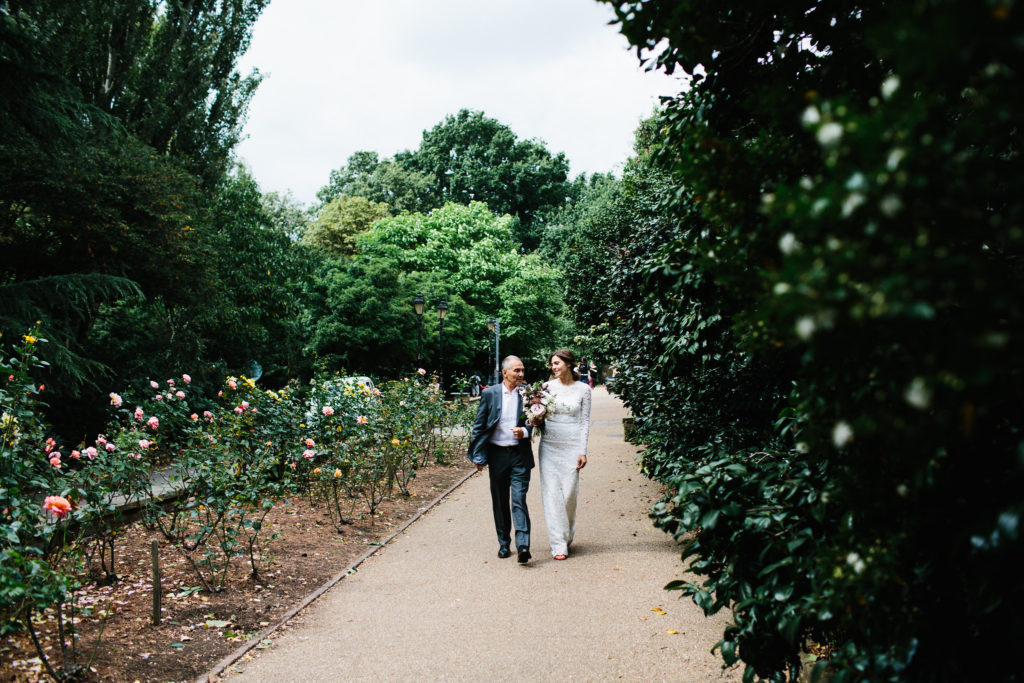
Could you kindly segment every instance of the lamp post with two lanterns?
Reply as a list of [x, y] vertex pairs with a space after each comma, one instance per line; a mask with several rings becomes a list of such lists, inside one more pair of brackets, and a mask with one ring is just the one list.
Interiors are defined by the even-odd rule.
[[413, 300], [414, 311], [417, 317], [418, 325], [417, 367], [422, 367], [422, 336], [423, 324], [422, 320], [425, 306], [425, 300], [423, 294], [419, 292]]
[[444, 397], [444, 351], [443, 330], [444, 322], [448, 309], [445, 298], [442, 297], [437, 308], [439, 316], [439, 391]]

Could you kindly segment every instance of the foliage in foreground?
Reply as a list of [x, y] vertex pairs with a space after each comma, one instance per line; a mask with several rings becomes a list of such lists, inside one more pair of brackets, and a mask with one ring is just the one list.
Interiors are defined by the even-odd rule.
[[[372, 516], [385, 496], [408, 493], [408, 483], [428, 460], [447, 462], [446, 440], [455, 427], [468, 425], [470, 416], [462, 405], [443, 402], [434, 382], [423, 373], [372, 389], [344, 377], [319, 376], [307, 387], [290, 385], [278, 391], [260, 389], [252, 379], [229, 377], [215, 398], [201, 396], [188, 373], [110, 394], [110, 419], [106, 432], [80, 444], [62, 444], [40, 417], [44, 387], [32, 377], [42, 366], [34, 351], [46, 340], [27, 334], [9, 359], [0, 364], [0, 633], [27, 628], [50, 677], [60, 681], [86, 669], [96, 651], [80, 652], [75, 623], [82, 612], [106, 607], [78, 604], [75, 591], [87, 581], [116, 582], [115, 557], [125, 504], [141, 504], [145, 522], [160, 531], [190, 564], [200, 585], [207, 591], [224, 591], [229, 566], [242, 557], [256, 581], [271, 560], [265, 549], [272, 540], [262, 522], [276, 505], [299, 493], [330, 511], [340, 530], [355, 514]], [[36, 626], [48, 611], [56, 616], [62, 646], [59, 652], [44, 652], [37, 643]], [[170, 483], [175, 495], [154, 488], [161, 479]]]
[[1018, 674], [1007, 653], [1024, 627], [1024, 584], [1019, 577], [1024, 456], [1020, 338], [1024, 332], [1020, 148], [1022, 19], [1012, 4], [948, 1], [854, 5], [791, 1], [760, 7], [650, 0], [615, 5], [624, 34], [665, 70], [708, 71], [637, 136], [639, 157], [627, 175], [618, 217], [599, 235], [607, 258], [596, 279], [606, 306], [586, 319], [622, 369], [618, 386], [636, 415], [639, 438], [648, 445], [642, 465], [673, 491], [654, 511], [656, 522], [688, 543], [684, 554], [699, 579], [672, 583], [710, 613], [728, 607], [734, 616], [719, 645], [726, 664], [743, 660], [746, 680], [785, 680], [818, 656], [813, 672], [844, 680], [1009, 680]]

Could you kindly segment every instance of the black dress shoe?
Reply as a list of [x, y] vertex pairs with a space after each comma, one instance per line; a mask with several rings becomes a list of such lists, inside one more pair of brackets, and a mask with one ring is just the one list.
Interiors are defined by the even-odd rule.
[[511, 553], [510, 549], [506, 547], [501, 547], [498, 552], [498, 558], [504, 559], [510, 557]]
[[518, 549], [517, 560], [519, 564], [525, 564], [531, 559], [531, 555], [528, 548], [523, 547]]

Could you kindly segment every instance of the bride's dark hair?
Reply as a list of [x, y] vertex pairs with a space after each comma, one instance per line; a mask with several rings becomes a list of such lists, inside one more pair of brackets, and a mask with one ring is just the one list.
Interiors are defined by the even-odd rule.
[[577, 363], [574, 355], [572, 351], [568, 349], [560, 349], [553, 352], [549, 357], [549, 365], [552, 358], [557, 357], [567, 364], [571, 369], [574, 380], [579, 381], [580, 379], [580, 375], [577, 369]]

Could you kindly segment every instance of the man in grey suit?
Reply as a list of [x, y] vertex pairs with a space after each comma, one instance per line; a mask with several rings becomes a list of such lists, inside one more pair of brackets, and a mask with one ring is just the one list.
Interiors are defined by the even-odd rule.
[[493, 516], [499, 544], [498, 558], [510, 557], [511, 528], [514, 522], [518, 563], [525, 564], [530, 558], [530, 522], [526, 499], [534, 459], [530, 439], [532, 428], [527, 425], [522, 413], [522, 398], [517, 388], [524, 380], [523, 362], [515, 356], [507, 356], [501, 366], [503, 382], [489, 387], [482, 392], [467, 454], [479, 472], [487, 465], [489, 471]]

